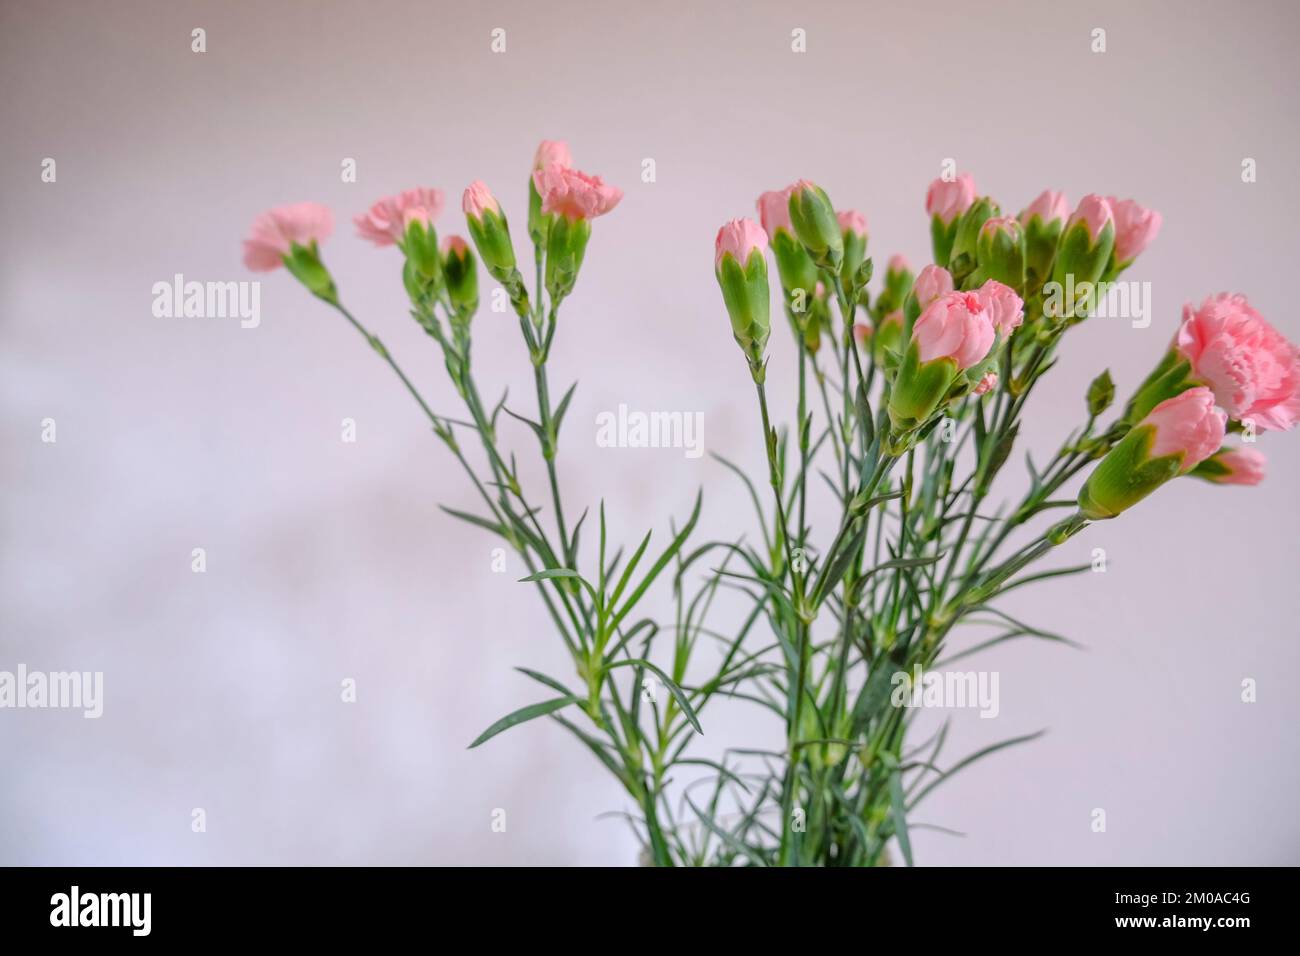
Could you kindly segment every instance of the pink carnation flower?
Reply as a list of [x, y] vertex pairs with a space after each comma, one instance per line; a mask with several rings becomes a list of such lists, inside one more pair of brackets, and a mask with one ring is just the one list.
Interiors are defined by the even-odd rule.
[[250, 237], [243, 241], [245, 266], [253, 271], [270, 271], [280, 266], [294, 244], [305, 247], [324, 241], [331, 235], [333, 228], [333, 215], [327, 207], [312, 201], [273, 208], [254, 219]]
[[987, 355], [995, 339], [995, 330], [988, 313], [978, 295], [973, 293], [951, 292], [935, 300], [920, 315], [914, 324], [912, 336], [918, 347], [919, 359], [923, 363], [942, 358], [952, 358], [961, 371], [974, 366]]
[[1300, 351], [1251, 307], [1244, 296], [1223, 293], [1207, 298], [1196, 311], [1188, 304], [1173, 347], [1191, 363], [1194, 377], [1209, 386], [1215, 397], [1233, 420], [1252, 420], [1258, 430], [1290, 430], [1300, 418]]
[[621, 200], [623, 193], [620, 189], [606, 184], [597, 176], [592, 176], [557, 164], [534, 170], [533, 181], [542, 199], [542, 213], [557, 214], [571, 220], [595, 218], [611, 211]]
[[444, 206], [444, 196], [441, 189], [418, 187], [379, 200], [365, 213], [353, 218], [360, 237], [382, 247], [392, 245], [402, 240], [411, 221], [418, 221], [427, 227], [438, 218]]

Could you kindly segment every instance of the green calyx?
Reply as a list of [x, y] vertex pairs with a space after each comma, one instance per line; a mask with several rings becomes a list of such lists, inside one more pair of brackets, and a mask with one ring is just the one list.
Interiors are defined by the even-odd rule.
[[481, 218], [470, 215], [466, 216], [468, 229], [485, 267], [496, 280], [504, 282], [516, 270], [516, 260], [505, 215], [492, 210], [485, 210]]
[[946, 399], [960, 371], [954, 359], [944, 357], [921, 363], [917, 346], [913, 343], [908, 346], [890, 394], [888, 411], [895, 434], [903, 435], [923, 426]]
[[777, 230], [770, 243], [777, 265], [778, 273], [787, 303], [794, 312], [802, 314], [811, 310], [818, 280], [817, 268], [806, 250], [790, 232], [782, 228]]
[[724, 255], [716, 270], [716, 275], [731, 322], [733, 336], [750, 361], [751, 369], [761, 368], [763, 355], [770, 332], [770, 292], [765, 258], [760, 250], [752, 250], [744, 266], [730, 253]]
[[[1055, 297], [1059, 304], [1050, 311], [1057, 313], [1050, 317], [1058, 320], [1083, 319], [1096, 303], [1096, 283], [1103, 277], [1113, 249], [1115, 232], [1113, 223], [1108, 221], [1094, 241], [1085, 220], [1080, 219], [1065, 230], [1056, 253], [1051, 282], [1057, 286], [1058, 291]], [[1065, 301], [1060, 301], [1063, 290]]]
[[961, 221], [961, 217], [957, 217], [950, 223], [946, 223], [937, 215], [932, 215], [931, 220], [931, 235], [933, 259], [935, 263], [945, 267], [950, 263], [957, 234]]
[[1150, 458], [1150, 449], [1155, 436], [1155, 426], [1145, 425], [1133, 429], [1100, 461], [1079, 492], [1078, 501], [1080, 513], [1086, 518], [1093, 521], [1113, 518], [1150, 494], [1163, 484], [1179, 474], [1184, 456], [1180, 453], [1154, 458]]
[[1012, 227], [981, 230], [977, 239], [976, 254], [979, 270], [985, 278], [996, 280], [1011, 288], [1023, 297], [1026, 283], [1026, 245], [1024, 232], [1018, 225]]
[[318, 245], [314, 241], [308, 246], [302, 246], [296, 243], [292, 244], [290, 252], [282, 258], [286, 267], [313, 295], [333, 304], [338, 304], [337, 290], [331, 275], [320, 259]]
[[417, 274], [435, 285], [441, 276], [442, 266], [436, 230], [431, 225], [426, 226], [416, 219], [409, 223], [400, 247]]
[[477, 273], [477, 261], [472, 251], [466, 247], [460, 250], [448, 249], [443, 261], [443, 269], [448, 294], [456, 319], [466, 322], [476, 313], [479, 303]]
[[854, 289], [857, 285], [857, 272], [865, 260], [868, 241], [868, 237], [851, 229], [842, 230], [843, 256], [840, 272], [842, 285], [846, 289]]
[[1055, 218], [1049, 223], [1044, 223], [1041, 216], [1034, 214], [1024, 226], [1025, 268], [1026, 292], [1031, 295], [1039, 291], [1048, 279], [1050, 275], [1064, 227], [1064, 221]]
[[574, 287], [591, 233], [591, 223], [585, 219], [572, 219], [562, 216], [555, 216], [548, 230], [546, 252], [545, 279], [547, 290], [553, 304], [559, 302], [569, 294]]
[[1139, 387], [1125, 408], [1123, 420], [1131, 424], [1137, 424], [1159, 404], [1199, 384], [1193, 379], [1190, 362], [1172, 347]]
[[536, 245], [544, 248], [550, 227], [554, 220], [554, 214], [542, 213], [542, 200], [530, 175], [529, 180], [529, 196], [528, 229], [531, 240]]

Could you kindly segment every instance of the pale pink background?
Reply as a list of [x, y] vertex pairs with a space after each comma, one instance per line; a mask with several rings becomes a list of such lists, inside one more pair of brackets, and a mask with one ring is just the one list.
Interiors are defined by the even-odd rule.
[[[66, 712], [0, 711], [0, 863], [632, 863], [636, 845], [621, 823], [593, 819], [626, 803], [613, 779], [558, 727], [539, 720], [470, 753], [464, 745], [495, 718], [540, 696], [514, 664], [568, 676], [567, 661], [517, 563], [492, 574], [491, 541], [435, 509], [475, 500], [396, 382], [351, 330], [281, 273], [264, 278], [261, 328], [243, 331], [234, 320], [153, 319], [150, 286], [179, 272], [199, 281], [242, 279], [238, 239], [263, 207], [308, 198], [331, 204], [342, 226], [325, 251], [348, 301], [394, 350], [440, 410], [456, 408], [435, 348], [404, 314], [397, 254], [364, 247], [342, 223], [378, 196], [415, 184], [442, 186], [453, 200], [443, 230], [462, 229], [455, 196], [474, 177], [491, 183], [522, 230], [526, 167], [540, 137], [568, 138], [580, 165], [627, 189], [621, 208], [600, 223], [556, 343], [554, 387], [582, 378], [565, 432], [561, 472], [573, 514], [604, 496], [618, 541], [665, 531], [705, 486], [704, 534], [730, 537], [752, 526], [745, 496], [718, 464], [667, 451], [596, 448], [594, 416], [615, 406], [704, 412], [706, 446], [762, 471], [753, 395], [711, 276], [711, 238], [721, 220], [751, 212], [756, 193], [806, 175], [870, 217], [873, 253], [928, 257], [922, 192], [948, 156], [1013, 211], [1044, 187], [1134, 195], [1165, 213], [1164, 232], [1133, 274], [1152, 283], [1157, 318], [1147, 331], [1098, 320], [1071, 333], [1059, 368], [1031, 403], [1027, 447], [1046, 454], [1078, 417], [1087, 380], [1108, 365], [1124, 394], [1159, 356], [1184, 301], [1221, 289], [1242, 290], [1292, 338], [1300, 337], [1295, 311], [1297, 15], [1289, 3], [885, 4], [773, 3], [161, 3], [6, 3], [0, 16], [4, 215], [0, 309], [0, 668], [104, 670], [107, 700], [99, 722]], [[1070, 542], [1063, 564], [1105, 547], [1111, 570], [1019, 593], [1009, 608], [1088, 643], [1087, 652], [1014, 644], [978, 661], [1001, 672], [1001, 716], [956, 715], [952, 756], [1014, 734], [1050, 727], [1045, 739], [965, 771], [916, 817], [968, 832], [966, 839], [916, 833], [922, 864], [1299, 863], [1296, 541], [1300, 438], [1267, 435], [1272, 476], [1256, 491], [1178, 482], [1128, 516]], [[475, 320], [476, 353], [485, 390], [534, 410], [515, 323], [486, 310]], [[701, 752], [774, 743], [777, 730], [744, 703], [708, 709]], [[792, 346], [784, 327], [773, 334], [773, 393], [788, 419]], [[190, 573], [191, 548], [207, 548], [208, 573]], [[207, 29], [208, 53], [190, 53], [190, 29]], [[1258, 160], [1258, 183], [1240, 182], [1242, 157]], [[343, 678], [358, 681], [358, 704], [338, 701]], [[1108, 53], [1090, 53], [1092, 28], [1108, 30]], [[340, 183], [343, 158], [357, 159], [360, 182]], [[508, 53], [489, 53], [490, 32], [507, 29]], [[192, 807], [207, 809], [208, 833], [190, 832]], [[357, 444], [339, 441], [342, 418], [357, 419]], [[57, 159], [58, 183], [40, 182], [42, 158]], [[531, 455], [531, 435], [512, 427], [507, 441]], [[1258, 704], [1238, 700], [1246, 677], [1258, 680]], [[793, 28], [807, 30], [808, 53], [789, 51]], [[58, 444], [39, 441], [45, 417], [57, 420]], [[640, 182], [642, 159], [657, 161], [657, 183]], [[506, 834], [489, 829], [495, 807], [508, 811]], [[1107, 833], [1089, 830], [1096, 807], [1107, 810]]]

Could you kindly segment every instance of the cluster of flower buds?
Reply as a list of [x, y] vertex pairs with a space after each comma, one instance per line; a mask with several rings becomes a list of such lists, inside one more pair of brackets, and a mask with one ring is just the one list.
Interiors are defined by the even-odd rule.
[[784, 189], [763, 192], [755, 204], [761, 224], [748, 219], [731, 220], [720, 229], [715, 247], [715, 270], [732, 321], [733, 333], [746, 355], [756, 379], [762, 381], [762, 352], [770, 332], [765, 260], [761, 262], [763, 286], [760, 291], [758, 280], [759, 263], [750, 263], [755, 250], [764, 251], [770, 244], [782, 289], [784, 307], [795, 334], [809, 353], [817, 352], [823, 334], [829, 332], [832, 287], [842, 288], [853, 303], [871, 276], [871, 262], [867, 255], [868, 232], [866, 216], [855, 210], [835, 210], [824, 190], [809, 181], [801, 180]]
[[[478, 267], [474, 251], [464, 238], [450, 235], [440, 243], [435, 224], [446, 204], [441, 190], [419, 186], [379, 200], [354, 220], [358, 235], [380, 247], [397, 246], [404, 255], [403, 279], [415, 319], [443, 346], [454, 380], [468, 353], [469, 325], [479, 306]], [[622, 198], [621, 191], [574, 169], [565, 143], [544, 140], [536, 152], [529, 182], [529, 234], [536, 245], [553, 311], [573, 289], [590, 235], [590, 220], [612, 210]], [[283, 265], [317, 296], [337, 306], [339, 302], [333, 279], [321, 260], [319, 246], [332, 232], [333, 219], [329, 209], [314, 202], [274, 208], [258, 217], [244, 246], [244, 262], [253, 271], [267, 271]], [[476, 180], [463, 192], [462, 205], [470, 235], [488, 273], [504, 286], [519, 317], [532, 318], [529, 297], [519, 271], [505, 213], [485, 183]], [[434, 314], [438, 303], [445, 308], [455, 335], [445, 338]]]

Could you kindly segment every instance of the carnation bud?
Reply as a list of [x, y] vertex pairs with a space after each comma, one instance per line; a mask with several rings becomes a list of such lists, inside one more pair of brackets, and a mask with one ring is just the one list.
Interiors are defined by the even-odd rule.
[[755, 380], [761, 382], [763, 378], [763, 355], [770, 332], [770, 292], [765, 255], [767, 238], [760, 226], [751, 219], [730, 220], [718, 232], [715, 244], [715, 272], [731, 322], [734, 337], [746, 355]]
[[841, 281], [846, 289], [854, 289], [856, 280], [856, 274], [865, 259], [868, 239], [866, 217], [855, 210], [845, 210], [837, 214], [837, 221], [840, 227], [843, 246], [843, 260], [841, 266]]
[[1026, 287], [1031, 294], [1038, 291], [1047, 280], [1056, 254], [1062, 232], [1070, 212], [1065, 193], [1045, 190], [1020, 215], [1019, 220], [1024, 229], [1025, 241]]
[[819, 186], [802, 179], [792, 187], [788, 206], [791, 223], [795, 234], [818, 266], [833, 271], [838, 271], [844, 256], [844, 242], [840, 227], [828, 196]]
[[401, 245], [403, 251], [411, 265], [413, 270], [423, 281], [424, 286], [429, 289], [435, 289], [442, 273], [436, 230], [432, 224], [417, 218], [410, 218], [407, 224]]
[[1064, 230], [1056, 256], [1051, 279], [1062, 287], [1071, 290], [1070, 301], [1061, 303], [1054, 307], [1058, 311], [1053, 317], [1058, 319], [1082, 317], [1095, 297], [1095, 284], [1104, 274], [1114, 246], [1115, 230], [1112, 211], [1108, 202], [1102, 197], [1091, 194], [1084, 197]]
[[1107, 198], [1113, 214], [1115, 227], [1115, 239], [1108, 277], [1114, 279], [1130, 265], [1158, 234], [1162, 220], [1160, 213], [1143, 207], [1133, 200], [1121, 200], [1113, 196]]
[[1000, 210], [997, 204], [987, 197], [981, 197], [974, 202], [961, 217], [957, 224], [957, 229], [949, 262], [954, 264], [958, 258], [964, 255], [974, 260], [977, 254], [977, 243], [980, 231], [988, 220], [1000, 215]]
[[1224, 447], [1200, 463], [1189, 473], [1194, 476], [1218, 484], [1257, 485], [1265, 479], [1267, 461], [1264, 455], [1255, 449], [1245, 448]]
[[1099, 463], [1080, 490], [1078, 499], [1080, 514], [1090, 520], [1102, 520], [1114, 517], [1144, 498], [1170, 479], [1190, 472], [1219, 449], [1224, 437], [1227, 418], [1225, 413], [1216, 408], [1213, 393], [1206, 387], [1195, 387], [1158, 405], [1123, 437]]
[[463, 197], [463, 210], [466, 216], [469, 232], [488, 272], [500, 282], [507, 282], [516, 269], [516, 260], [505, 215], [486, 185], [481, 181], [475, 181], [465, 191]]
[[779, 278], [786, 298], [786, 305], [796, 313], [808, 312], [818, 283], [816, 266], [807, 252], [790, 231], [780, 227], [769, 239], [777, 266]]
[[585, 254], [585, 250], [591, 234], [590, 220], [583, 218], [572, 219], [565, 216], [555, 216], [547, 236], [545, 275], [546, 288], [554, 307], [572, 291]]
[[926, 197], [926, 211], [931, 217], [931, 233], [934, 263], [946, 267], [952, 258], [952, 251], [960, 219], [975, 201], [976, 189], [974, 181], [970, 174], [961, 174], [952, 180], [936, 179], [929, 186]]
[[460, 236], [449, 236], [442, 244], [443, 268], [449, 298], [456, 317], [462, 321], [468, 321], [477, 310], [479, 304], [476, 259], [468, 244]]
[[981, 228], [977, 241], [976, 254], [981, 277], [995, 280], [1019, 292], [1023, 292], [1025, 284], [1025, 237], [1021, 225], [1013, 217], [994, 217], [986, 221]]

